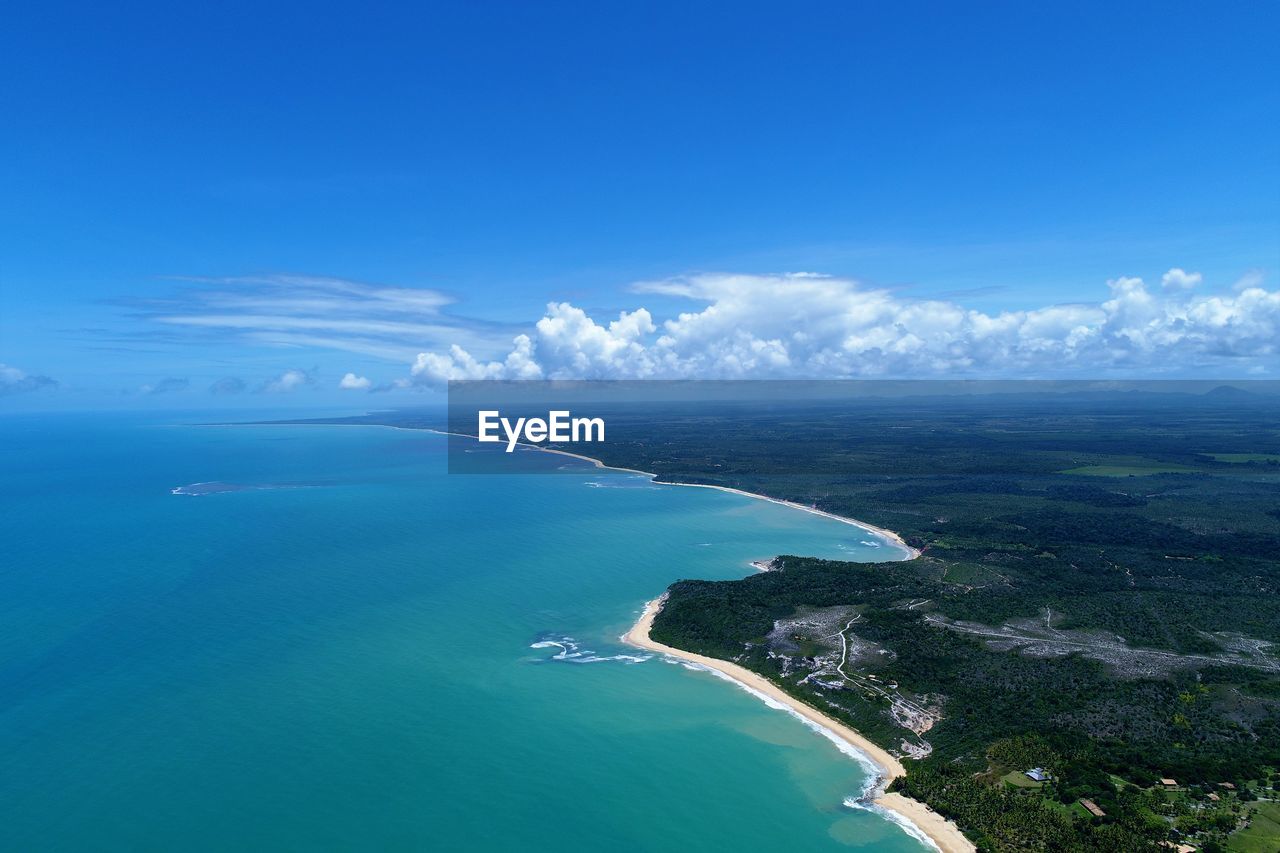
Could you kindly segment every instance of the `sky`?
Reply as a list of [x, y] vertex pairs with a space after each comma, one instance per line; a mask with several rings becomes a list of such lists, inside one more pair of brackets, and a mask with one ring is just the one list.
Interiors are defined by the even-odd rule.
[[0, 409], [345, 405], [381, 408], [429, 399], [448, 378], [511, 377], [1277, 377], [1280, 369], [1280, 5], [1272, 3], [395, 3], [53, 4], [8, 8], [0, 41]]

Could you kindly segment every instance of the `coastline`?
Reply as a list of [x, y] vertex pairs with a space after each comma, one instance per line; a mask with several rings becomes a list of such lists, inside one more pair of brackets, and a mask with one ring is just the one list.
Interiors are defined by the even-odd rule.
[[[898, 823], [911, 835], [944, 853], [976, 853], [976, 847], [960, 830], [958, 826], [923, 803], [898, 793], [886, 793], [883, 787], [906, 772], [899, 759], [855, 730], [790, 695], [762, 676], [736, 664], [670, 647], [652, 640], [649, 633], [654, 619], [666, 598], [665, 594], [647, 603], [639, 619], [620, 639], [625, 644], [694, 664], [733, 682], [747, 691], [785, 708], [831, 739], [877, 767], [880, 773], [869, 791], [875, 794], [871, 802], [892, 822]], [[797, 503], [731, 487], [708, 484], [665, 482], [656, 484], [714, 489], [799, 510], [851, 525], [887, 540], [905, 552], [908, 560], [917, 558], [921, 552], [909, 545], [896, 532]], [[656, 481], [656, 473], [608, 465], [598, 458], [519, 441], [518, 445], [591, 463], [594, 467], [645, 476]], [[477, 440], [475, 435], [424, 427], [406, 427], [387, 424], [366, 424], [405, 431], [418, 431]]]
[[[906, 772], [899, 759], [855, 730], [790, 695], [764, 677], [734, 663], [681, 650], [653, 641], [649, 633], [654, 619], [666, 598], [665, 594], [647, 603], [639, 619], [620, 639], [626, 644], [688, 662], [709, 670], [768, 700], [777, 703], [815, 727], [839, 744], [844, 744], [877, 767], [881, 773], [871, 790], [875, 793], [872, 804], [885, 812], [888, 819], [904, 827], [907, 832], [944, 853], [976, 853], [976, 848], [955, 823], [935, 812], [924, 803], [901, 794], [884, 792], [884, 786]], [[851, 525], [887, 540], [905, 552], [908, 560], [917, 558], [922, 552], [907, 544], [897, 532], [801, 504], [731, 487], [707, 484], [673, 482], [656, 484], [714, 489], [799, 510]], [[598, 458], [520, 441], [522, 446], [591, 463], [594, 467], [646, 476], [656, 481], [656, 473], [608, 465]], [[475, 435], [428, 428], [422, 431], [474, 439]]]
[[703, 667], [731, 680], [753, 693], [760, 694], [779, 704], [867, 758], [882, 771], [874, 786], [874, 805], [891, 813], [922, 836], [942, 853], [972, 853], [977, 849], [955, 824], [921, 802], [897, 793], [884, 793], [884, 785], [906, 772], [899, 759], [851, 728], [790, 695], [764, 677], [734, 663], [685, 651], [656, 642], [649, 637], [653, 621], [666, 598], [666, 594], [646, 603], [642, 615], [621, 639], [624, 643]]
[[[672, 482], [658, 482], [656, 473], [608, 465], [596, 457], [524, 442], [517, 442], [517, 446], [527, 447], [544, 452], [568, 457], [591, 463], [594, 467], [651, 477], [657, 485], [712, 489], [788, 507], [854, 526], [886, 540], [907, 553], [907, 561], [919, 557], [921, 552], [906, 543], [899, 534], [891, 530], [794, 502], [755, 493], [732, 487], [712, 484]], [[461, 437], [478, 440], [475, 435], [427, 428], [422, 430], [440, 435]], [[415, 428], [395, 427], [401, 429], [417, 429]]]
[[[628, 632], [620, 638], [626, 644], [698, 665], [732, 681], [751, 692], [777, 703], [866, 758], [881, 771], [874, 787], [873, 805], [888, 813], [888, 818], [944, 853], [975, 853], [976, 847], [960, 830], [958, 826], [919, 801], [898, 793], [887, 793], [883, 789], [892, 780], [907, 773], [900, 760], [855, 730], [791, 696], [762, 676], [736, 664], [677, 649], [656, 642], [648, 636], [653, 620], [666, 596], [647, 602], [641, 616]], [[909, 545], [896, 532], [801, 504], [731, 487], [709, 484], [666, 482], [656, 484], [713, 489], [789, 507], [851, 525], [887, 540], [905, 552], [908, 560], [917, 558], [921, 551]], [[591, 463], [594, 467], [646, 476], [656, 481], [656, 473], [608, 465], [597, 457], [521, 442], [522, 446]], [[429, 429], [433, 433], [476, 439], [474, 435]]]
[[658, 482], [656, 473], [611, 466], [597, 458], [562, 450], [532, 445], [526, 445], [549, 453], [561, 455], [589, 462], [598, 468], [637, 474], [654, 478], [655, 484], [660, 485], [713, 489], [754, 499], [762, 500], [817, 515], [857, 527], [891, 542], [909, 555], [906, 559], [915, 559], [921, 552], [908, 544], [896, 532], [861, 521], [849, 518], [798, 503], [726, 486], [700, 483]]

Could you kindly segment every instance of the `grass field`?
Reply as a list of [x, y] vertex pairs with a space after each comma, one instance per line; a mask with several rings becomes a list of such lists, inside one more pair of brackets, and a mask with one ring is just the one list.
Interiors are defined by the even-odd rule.
[[1247, 828], [1230, 836], [1227, 845], [1228, 849], [1240, 853], [1277, 853], [1280, 849], [1280, 802], [1271, 801], [1257, 803], [1252, 809], [1251, 823]]
[[1037, 789], [1043, 787], [1044, 783], [1035, 781], [1026, 776], [1022, 771], [1013, 771], [1001, 777], [1003, 781], [1015, 787], [1022, 788]]
[[985, 567], [975, 563], [963, 563], [958, 562], [946, 564], [944, 578], [949, 583], [978, 585], [990, 582], [999, 577], [996, 573]]

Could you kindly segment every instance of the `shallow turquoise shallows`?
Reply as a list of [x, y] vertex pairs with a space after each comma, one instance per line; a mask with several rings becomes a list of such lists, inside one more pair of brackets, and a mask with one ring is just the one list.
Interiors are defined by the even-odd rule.
[[20, 851], [278, 851], [427, 850], [455, 851], [920, 850], [922, 845], [880, 815], [842, 804], [864, 788], [864, 769], [794, 718], [707, 673], [651, 658], [635, 664], [618, 640], [647, 600], [678, 578], [735, 578], [751, 572], [749, 561], [782, 553], [885, 560], [895, 551], [851, 526], [776, 505], [710, 490], [652, 485], [647, 479], [537, 453], [543, 475], [447, 475], [442, 437], [374, 427], [199, 427], [120, 417], [0, 417], [0, 627], [0, 849]]

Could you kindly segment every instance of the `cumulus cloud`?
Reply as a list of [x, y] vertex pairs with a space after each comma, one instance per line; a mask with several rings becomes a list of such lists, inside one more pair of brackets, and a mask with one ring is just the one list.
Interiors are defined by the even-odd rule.
[[285, 371], [278, 376], [263, 383], [258, 390], [265, 393], [288, 393], [313, 384], [314, 379], [311, 373], [298, 369], [290, 369]]
[[247, 386], [243, 379], [236, 377], [224, 377], [213, 382], [209, 388], [209, 392], [216, 395], [232, 395], [242, 393], [246, 390]]
[[138, 393], [147, 396], [152, 396], [185, 390], [190, 384], [188, 379], [179, 377], [165, 377], [153, 383], [144, 384], [138, 389]]
[[30, 375], [17, 368], [0, 363], [0, 396], [36, 391], [45, 388], [57, 387], [58, 382], [50, 377], [41, 375]]
[[1162, 288], [1168, 292], [1189, 291], [1202, 281], [1202, 275], [1198, 273], [1188, 273], [1180, 268], [1172, 268], [1162, 276]]
[[1248, 373], [1276, 361], [1280, 339], [1280, 292], [1263, 290], [1260, 280], [1229, 295], [1195, 296], [1188, 291], [1201, 281], [1201, 275], [1173, 268], [1162, 277], [1161, 291], [1153, 293], [1140, 278], [1123, 277], [1108, 281], [1109, 299], [988, 314], [942, 299], [915, 300], [846, 279], [807, 273], [772, 275], [709, 274], [637, 284], [634, 292], [687, 299], [695, 305], [659, 323], [645, 308], [622, 312], [616, 319], [600, 323], [570, 303], [552, 303], [529, 332], [517, 335], [505, 356], [481, 359], [460, 345], [417, 354], [408, 383], [435, 387], [449, 379], [810, 378], [1067, 376], [1140, 369], [1168, 374], [1209, 368]]
[[372, 382], [366, 377], [358, 376], [354, 373], [348, 372], [341, 378], [338, 388], [346, 390], [369, 390], [372, 386]]

